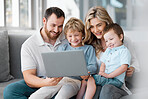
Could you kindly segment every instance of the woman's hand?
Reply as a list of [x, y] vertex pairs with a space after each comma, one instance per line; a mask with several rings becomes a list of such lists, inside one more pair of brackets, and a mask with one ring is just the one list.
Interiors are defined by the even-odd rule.
[[126, 72], [126, 76], [129, 77], [131, 77], [133, 74], [135, 70], [135, 68], [133, 67], [129, 67]]

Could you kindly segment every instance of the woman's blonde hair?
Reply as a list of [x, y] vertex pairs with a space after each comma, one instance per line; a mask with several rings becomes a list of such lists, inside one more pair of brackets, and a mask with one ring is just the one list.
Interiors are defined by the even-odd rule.
[[[83, 37], [85, 37], [85, 30], [84, 29], [85, 27], [82, 21], [82, 20], [72, 17], [72, 19], [71, 17], [65, 25], [64, 30], [64, 34], [67, 36], [68, 29], [69, 30], [73, 32], [75, 31], [82, 32]], [[83, 41], [82, 39], [82, 44], [84, 44]]]
[[98, 6], [90, 8], [87, 14], [86, 13], [85, 22], [85, 36], [84, 43], [90, 44], [94, 46], [96, 53], [97, 56], [99, 56], [100, 52], [104, 51], [103, 50], [103, 47], [102, 47], [100, 39], [96, 39], [98, 38], [92, 33], [91, 34], [90, 27], [90, 20], [94, 18], [97, 18], [102, 21], [106, 23], [106, 25], [113, 23], [112, 19], [111, 18], [105, 8], [104, 8], [100, 6]]

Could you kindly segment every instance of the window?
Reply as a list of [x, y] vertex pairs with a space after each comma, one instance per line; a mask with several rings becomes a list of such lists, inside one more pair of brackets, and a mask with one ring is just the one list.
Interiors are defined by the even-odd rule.
[[79, 10], [80, 8], [80, 17], [84, 22], [85, 16], [86, 14], [89, 9], [90, 8], [94, 6], [102, 6], [106, 9], [113, 20], [115, 22], [119, 24], [125, 29], [130, 29], [132, 25], [133, 19], [133, 14], [132, 16], [133, 10], [132, 11], [133, 0], [77, 0], [80, 2], [79, 6], [80, 4]]
[[1, 15], [0, 22], [0, 27], [4, 26], [4, 0], [0, 0], [0, 17]]
[[50, 7], [55, 6], [60, 8], [64, 11], [65, 15], [65, 22], [64, 20], [65, 23], [72, 17], [80, 18], [80, 13], [79, 8], [75, 0], [47, 0], [47, 7]]
[[31, 25], [32, 21], [31, 23], [31, 0], [0, 0], [0, 17], [1, 15], [0, 22], [0, 27], [5, 28], [32, 28]]

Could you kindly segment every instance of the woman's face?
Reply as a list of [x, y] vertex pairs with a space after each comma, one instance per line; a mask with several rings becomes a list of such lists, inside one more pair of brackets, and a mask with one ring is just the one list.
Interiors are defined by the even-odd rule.
[[99, 39], [103, 38], [102, 37], [103, 31], [106, 25], [106, 23], [105, 22], [98, 19], [98, 18], [94, 18], [90, 20], [90, 31]]

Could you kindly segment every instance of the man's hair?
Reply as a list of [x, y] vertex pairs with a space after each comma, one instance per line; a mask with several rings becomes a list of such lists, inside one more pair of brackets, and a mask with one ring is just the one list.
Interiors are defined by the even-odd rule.
[[[121, 27], [119, 27], [121, 26], [116, 23], [113, 23], [108, 25], [104, 28], [103, 33], [103, 37], [105, 33], [106, 34], [108, 31], [113, 30], [115, 34], [119, 35], [118, 36], [119, 38], [121, 34], [123, 34], [123, 38], [124, 40], [124, 33]], [[123, 42], [123, 40], [121, 41]]]
[[48, 17], [52, 15], [53, 13], [58, 17], [56, 18], [64, 17], [65, 19], [65, 14], [60, 8], [56, 7], [51, 7], [47, 9], [46, 10], [44, 16], [47, 20], [48, 18]]

